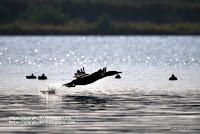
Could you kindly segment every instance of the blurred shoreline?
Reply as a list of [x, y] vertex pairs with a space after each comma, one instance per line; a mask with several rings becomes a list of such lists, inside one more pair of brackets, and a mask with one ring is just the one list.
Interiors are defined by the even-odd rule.
[[151, 1], [147, 0], [111, 0], [107, 1], [97, 0], [58, 0], [60, 1], [52, 0], [36, 0], [32, 1], [24, 0], [1, 0], [0, 5], [0, 35], [200, 35], [200, 20], [199, 16], [200, 12], [200, 2], [197, 0], [174, 0], [176, 1], [168, 0], [155, 0]]
[[115, 24], [109, 29], [105, 30], [101, 30], [96, 23], [88, 23], [81, 27], [76, 24], [71, 24], [70, 26], [66, 25], [56, 25], [58, 26], [52, 25], [37, 25], [19, 24], [21, 23], [15, 24], [8, 24], [0, 25], [0, 35], [200, 35], [200, 29], [197, 27], [200, 27], [200, 23], [180, 23], [162, 24], [158, 24], [146, 22], [137, 23], [131, 22], [128, 22], [124, 23], [119, 23]]

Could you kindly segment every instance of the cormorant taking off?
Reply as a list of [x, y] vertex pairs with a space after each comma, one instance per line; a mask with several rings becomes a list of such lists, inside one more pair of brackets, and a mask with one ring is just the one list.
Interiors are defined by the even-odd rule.
[[103, 68], [103, 70], [101, 69], [96, 72], [95, 72], [91, 74], [86, 74], [84, 68], [83, 66], [83, 69], [79, 70], [77, 70], [77, 74], [76, 72], [74, 78], [77, 78], [69, 83], [62, 85], [64, 86], [71, 87], [75, 87], [77, 85], [86, 85], [94, 82], [102, 78], [109, 76], [115, 75], [123, 72], [113, 71], [106, 71], [106, 67]]

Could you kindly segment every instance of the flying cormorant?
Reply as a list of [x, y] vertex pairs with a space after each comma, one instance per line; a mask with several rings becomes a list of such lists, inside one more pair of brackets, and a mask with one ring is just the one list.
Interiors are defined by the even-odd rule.
[[64, 86], [71, 87], [75, 87], [77, 85], [85, 85], [90, 84], [102, 78], [109, 76], [115, 75], [123, 72], [113, 71], [106, 71], [106, 67], [103, 68], [103, 70], [101, 69], [96, 72], [95, 72], [91, 74], [86, 74], [84, 68], [83, 66], [83, 69], [79, 70], [77, 70], [77, 74], [76, 72], [74, 78], [77, 78], [69, 83], [62, 85]]

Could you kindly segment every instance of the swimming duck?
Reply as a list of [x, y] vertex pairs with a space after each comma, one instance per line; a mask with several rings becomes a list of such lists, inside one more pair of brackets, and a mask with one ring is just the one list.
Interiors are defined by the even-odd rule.
[[174, 74], [172, 74], [172, 76], [168, 79], [171, 80], [177, 80], [177, 76], [176, 78]]
[[120, 74], [116, 75], [116, 77], [114, 78], [119, 79], [122, 77], [119, 75]]
[[84, 68], [80, 70], [77, 70], [77, 74], [76, 72], [74, 78], [77, 78], [69, 83], [62, 85], [64, 86], [71, 87], [75, 87], [77, 85], [85, 85], [90, 84], [102, 78], [109, 76], [115, 75], [123, 72], [113, 71], [106, 71], [106, 67], [102, 68], [104, 69], [99, 69], [98, 71], [91, 74], [86, 74]]
[[31, 76], [26, 76], [27, 79], [36, 79], [36, 75], [35, 77], [34, 74], [29, 75]]
[[42, 76], [38, 76], [38, 80], [46, 80], [48, 78], [44, 75], [46, 74], [42, 74]]

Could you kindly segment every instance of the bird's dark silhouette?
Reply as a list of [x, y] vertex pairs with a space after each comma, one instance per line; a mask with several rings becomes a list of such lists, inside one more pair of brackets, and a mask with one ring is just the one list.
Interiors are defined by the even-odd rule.
[[85, 85], [90, 84], [98, 80], [108, 76], [112, 76], [123, 72], [113, 71], [106, 71], [106, 67], [102, 69], [98, 70], [98, 71], [91, 74], [86, 74], [84, 68], [83, 66], [83, 69], [79, 70], [77, 70], [77, 74], [76, 72], [74, 78], [77, 78], [69, 83], [62, 85], [64, 86], [71, 87], [75, 87], [77, 85]]
[[176, 78], [174, 74], [172, 74], [172, 76], [168, 79], [171, 80], [178, 80], [177, 77]]
[[42, 74], [42, 76], [38, 76], [38, 80], [46, 80], [48, 78], [44, 75], [46, 74]]
[[116, 75], [116, 77], [114, 78], [119, 79], [122, 77], [119, 75], [120, 74]]
[[27, 79], [36, 79], [36, 75], [35, 77], [34, 74], [29, 75], [31, 76], [26, 76]]

